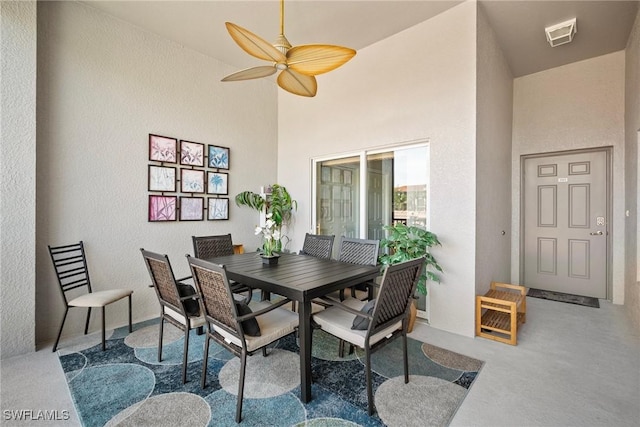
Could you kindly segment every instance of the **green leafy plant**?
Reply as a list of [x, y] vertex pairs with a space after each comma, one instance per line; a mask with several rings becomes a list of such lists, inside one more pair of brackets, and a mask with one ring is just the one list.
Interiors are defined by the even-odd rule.
[[249, 191], [243, 191], [235, 196], [236, 205], [241, 206], [247, 206], [260, 212], [266, 207], [266, 215], [271, 214], [270, 218], [275, 224], [275, 230], [278, 231], [279, 237], [276, 241], [275, 251], [282, 251], [282, 238], [283, 236], [281, 232], [282, 226], [287, 224], [290, 220], [292, 216], [292, 212], [297, 209], [297, 201], [293, 199], [285, 187], [274, 183], [271, 187], [271, 193], [267, 195], [266, 199], [260, 194]]
[[434, 271], [443, 272], [441, 267], [433, 256], [429, 251], [429, 248], [441, 244], [436, 235], [436, 234], [415, 226], [408, 226], [402, 223], [382, 227], [388, 232], [387, 238], [381, 240], [381, 247], [389, 249], [388, 253], [383, 254], [379, 256], [379, 263], [384, 266], [394, 264], [425, 256], [425, 267], [418, 283], [417, 288], [418, 292], [424, 295], [427, 293], [426, 284], [426, 280], [431, 280], [436, 282], [440, 282], [440, 276]]

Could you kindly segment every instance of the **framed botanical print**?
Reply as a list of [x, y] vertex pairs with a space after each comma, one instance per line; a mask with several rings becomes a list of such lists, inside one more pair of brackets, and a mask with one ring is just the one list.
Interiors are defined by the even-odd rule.
[[181, 168], [181, 192], [186, 193], [205, 193], [205, 174], [204, 170], [200, 170]]
[[177, 163], [177, 139], [153, 134], [149, 134], [149, 160], [154, 161], [170, 163]]
[[149, 195], [149, 206], [148, 221], [153, 222], [176, 221], [176, 212], [177, 196]]
[[207, 171], [207, 194], [213, 194], [228, 195], [228, 173], [216, 172]]
[[219, 146], [213, 145], [208, 145], [208, 166], [212, 168], [223, 169], [229, 169], [229, 165], [230, 149], [226, 147]]
[[179, 215], [180, 221], [202, 221], [204, 218], [204, 197], [180, 197], [180, 204]]
[[176, 192], [176, 168], [172, 167], [149, 165], [148, 174], [148, 191], [169, 192]]
[[199, 167], [204, 167], [205, 148], [205, 144], [181, 140], [180, 143], [180, 165], [187, 165]]
[[229, 220], [229, 198], [208, 198], [208, 213], [207, 220]]

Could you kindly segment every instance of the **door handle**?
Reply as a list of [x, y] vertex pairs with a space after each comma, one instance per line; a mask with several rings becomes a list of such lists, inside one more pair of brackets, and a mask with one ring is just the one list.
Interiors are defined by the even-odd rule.
[[599, 231], [595, 232], [591, 232], [590, 235], [603, 235], [603, 232], [602, 231]]

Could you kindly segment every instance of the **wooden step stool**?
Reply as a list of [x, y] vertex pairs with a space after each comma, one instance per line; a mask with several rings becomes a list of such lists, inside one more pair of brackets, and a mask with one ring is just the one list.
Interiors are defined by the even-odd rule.
[[484, 296], [476, 296], [476, 330], [475, 335], [512, 345], [517, 345], [517, 331], [518, 325], [526, 322], [526, 296], [527, 290], [524, 286], [496, 282], [492, 282], [489, 290]]

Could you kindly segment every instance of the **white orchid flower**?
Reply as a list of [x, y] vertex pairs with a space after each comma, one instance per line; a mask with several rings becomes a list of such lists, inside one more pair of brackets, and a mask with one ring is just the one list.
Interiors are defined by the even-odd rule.
[[256, 226], [255, 231], [255, 235], [262, 234], [263, 242], [263, 249], [264, 253], [270, 256], [275, 248], [274, 241], [279, 241], [282, 235], [277, 223], [272, 219], [273, 213], [266, 214], [264, 226]]

